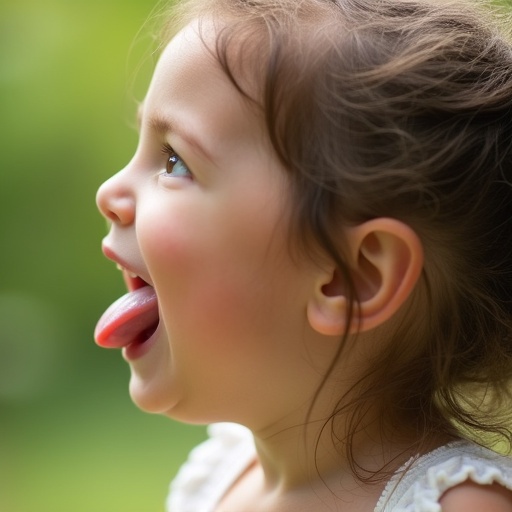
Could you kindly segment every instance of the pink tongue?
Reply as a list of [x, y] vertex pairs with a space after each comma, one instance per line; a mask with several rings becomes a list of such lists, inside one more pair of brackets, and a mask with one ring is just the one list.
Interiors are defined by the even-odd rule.
[[95, 331], [95, 339], [97, 344], [106, 348], [120, 348], [136, 341], [144, 341], [143, 337], [150, 329], [154, 330], [159, 318], [157, 298], [153, 287], [145, 286], [122, 296], [108, 308], [97, 323]]

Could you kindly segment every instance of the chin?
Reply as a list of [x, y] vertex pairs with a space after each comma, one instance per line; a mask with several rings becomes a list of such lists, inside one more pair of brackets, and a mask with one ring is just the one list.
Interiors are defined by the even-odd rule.
[[144, 381], [132, 374], [129, 387], [130, 396], [135, 405], [144, 412], [155, 414], [162, 414], [169, 415], [168, 413], [173, 410], [176, 404], [176, 400], [171, 397], [167, 386], [163, 386], [162, 383], [149, 383]]

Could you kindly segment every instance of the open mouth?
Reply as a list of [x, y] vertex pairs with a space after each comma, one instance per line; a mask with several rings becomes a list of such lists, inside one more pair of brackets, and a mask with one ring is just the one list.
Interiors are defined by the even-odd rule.
[[[156, 295], [152, 286], [139, 276], [117, 264], [118, 269], [123, 273], [123, 277], [129, 291], [130, 292], [135, 292], [146, 287], [150, 287], [152, 291], [146, 291]], [[159, 317], [153, 323], [149, 325], [138, 334], [134, 343], [143, 343], [149, 339], [153, 335], [157, 328], [159, 323]]]
[[135, 346], [142, 345], [152, 337], [159, 325], [159, 317], [158, 302], [154, 288], [148, 283], [137, 275], [120, 266], [126, 284], [129, 291], [112, 304], [105, 312], [99, 320], [95, 330], [96, 344], [106, 348], [118, 348], [131, 347], [132, 352]]
[[115, 267], [122, 272], [124, 281], [125, 281], [128, 291], [134, 291], [141, 288], [146, 286], [150, 286], [149, 284], [136, 274], [128, 270], [118, 263]]

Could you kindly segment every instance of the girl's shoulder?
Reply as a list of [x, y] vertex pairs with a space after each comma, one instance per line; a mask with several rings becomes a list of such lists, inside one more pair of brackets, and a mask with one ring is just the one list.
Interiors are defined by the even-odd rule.
[[208, 439], [193, 449], [190, 453], [186, 462], [180, 469], [177, 475], [171, 484], [170, 491], [166, 504], [166, 511], [171, 512], [211, 512], [222, 497], [235, 481], [254, 460], [256, 453], [251, 432], [246, 428], [236, 424], [228, 423], [218, 423], [208, 426]]
[[[470, 510], [466, 507], [456, 507], [461, 497], [467, 498], [471, 495], [476, 499], [498, 499], [504, 490], [509, 500], [508, 490], [512, 492], [512, 459], [467, 441], [456, 441], [435, 450], [425, 455], [412, 459], [392, 477], [378, 503], [375, 512], [441, 512], [440, 501], [443, 495], [450, 496], [451, 505], [443, 500], [443, 510]], [[484, 492], [481, 486], [486, 486]], [[461, 492], [455, 492], [458, 487]]]

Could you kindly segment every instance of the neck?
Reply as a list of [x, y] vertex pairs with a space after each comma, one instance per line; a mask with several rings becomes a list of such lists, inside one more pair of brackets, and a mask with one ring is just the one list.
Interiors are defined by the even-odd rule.
[[[337, 418], [333, 436], [332, 420], [321, 418], [315, 420], [290, 422], [286, 424], [277, 424], [253, 432], [258, 456], [266, 487], [280, 490], [284, 492], [316, 483], [326, 484], [330, 487], [329, 482], [335, 482], [335, 486], [347, 489], [361, 487], [361, 483], [353, 473], [353, 465], [347, 454], [342, 420]], [[410, 444], [404, 439], [384, 445], [378, 430], [368, 427], [359, 431], [352, 439], [351, 448], [358, 464], [368, 472], [377, 472], [388, 465], [391, 471], [395, 470], [413, 454], [407, 448]]]
[[[284, 496], [308, 489], [316, 495], [332, 499], [332, 495], [352, 502], [356, 493], [359, 501], [364, 494], [369, 502], [376, 501], [389, 477], [412, 456], [428, 451], [444, 443], [446, 439], [431, 439], [429, 444], [424, 443], [419, 450], [417, 433], [409, 430], [410, 421], [404, 420], [400, 428], [398, 420], [384, 428], [382, 418], [386, 418], [382, 403], [362, 404], [357, 400], [361, 395], [359, 388], [354, 385], [364, 373], [366, 352], [353, 351], [345, 353], [342, 363], [329, 377], [313, 401], [314, 407], [310, 410], [314, 392], [318, 387], [318, 382], [301, 386], [301, 381], [297, 382], [298, 394], [287, 401], [276, 401], [281, 407], [266, 408], [267, 414], [250, 416], [245, 424], [253, 431], [258, 457], [256, 466], [259, 476], [256, 480], [260, 495]], [[359, 402], [349, 409], [340, 407], [339, 396], [345, 397], [346, 403]], [[358, 469], [359, 475], [354, 474], [354, 468]], [[285, 412], [278, 417], [276, 411]]]
[[[262, 484], [267, 491], [271, 490], [282, 494], [306, 487], [328, 490], [328, 494], [344, 495], [348, 500], [354, 492], [379, 496], [390, 476], [413, 456], [419, 454], [415, 436], [405, 432], [396, 432], [386, 436], [382, 431], [380, 422], [375, 420], [359, 429], [352, 439], [349, 452], [345, 442], [343, 418], [337, 418], [334, 428], [331, 420], [319, 419], [306, 423], [298, 421], [285, 424], [277, 424], [253, 432], [258, 456], [258, 463], [262, 477]], [[422, 451], [427, 452], [445, 443], [448, 439], [434, 439], [423, 447]], [[363, 482], [353, 473], [354, 461], [364, 477], [376, 476], [373, 480], [369, 478]], [[349, 459], [352, 454], [355, 460]]]

